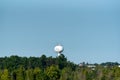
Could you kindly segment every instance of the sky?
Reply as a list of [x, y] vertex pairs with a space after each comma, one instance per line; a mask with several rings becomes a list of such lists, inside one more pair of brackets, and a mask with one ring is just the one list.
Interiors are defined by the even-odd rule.
[[54, 47], [58, 44], [60, 44], [64, 46], [64, 51], [63, 53], [69, 61], [76, 63], [86, 62], [91, 63], [113, 62], [119, 62], [120, 64], [120, 1], [118, 0], [0, 0], [0, 57], [15, 55], [21, 56], [25, 56], [29, 57], [32, 56], [39, 57], [44, 54], [47, 56], [57, 57], [57, 55], [54, 51]]

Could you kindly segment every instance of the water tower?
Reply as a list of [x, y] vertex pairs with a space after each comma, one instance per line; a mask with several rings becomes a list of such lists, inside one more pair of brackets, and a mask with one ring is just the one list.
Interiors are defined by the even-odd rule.
[[60, 45], [56, 45], [54, 48], [54, 50], [58, 55], [59, 56], [60, 56], [64, 49], [62, 45], [58, 44]]

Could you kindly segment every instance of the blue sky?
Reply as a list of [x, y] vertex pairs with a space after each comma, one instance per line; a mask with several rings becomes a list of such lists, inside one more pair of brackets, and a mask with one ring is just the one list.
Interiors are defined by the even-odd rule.
[[51, 56], [56, 57], [57, 55], [53, 50], [55, 45], [59, 43], [63, 45], [65, 50], [63, 53], [68, 59], [68, 60], [72, 61], [76, 63], [84, 62], [95, 63], [108, 62], [106, 61], [116, 62], [120, 62], [120, 8], [120, 1], [118, 0], [64, 0], [43, 0], [45, 1], [39, 0], [1, 0], [0, 3], [0, 57], [13, 55], [26, 56], [42, 56], [40, 55], [44, 54], [47, 56]]

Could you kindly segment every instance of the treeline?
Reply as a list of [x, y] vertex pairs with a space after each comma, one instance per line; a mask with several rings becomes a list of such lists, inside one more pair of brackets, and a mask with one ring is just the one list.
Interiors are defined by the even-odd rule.
[[[88, 63], [82, 66], [80, 66], [71, 62], [67, 60], [67, 58], [63, 55], [60, 56], [55, 58], [51, 57], [47, 57], [44, 55], [40, 56], [42, 57], [25, 57], [13, 56], [0, 58], [0, 80], [120, 80], [120, 68], [117, 66], [119, 65], [118, 63], [114, 63], [110, 62], [99, 64], [95, 64], [94, 63], [95, 67], [90, 67], [86, 66], [89, 65]], [[104, 67], [107, 65], [109, 67]]]
[[52, 57], [47, 57], [44, 55], [43, 55], [40, 57], [28, 57], [30, 58], [26, 57], [13, 56], [0, 58], [0, 69], [5, 69], [5, 68], [11, 71], [20, 67], [21, 66], [25, 68], [26, 69], [31, 68], [29, 69], [33, 69], [37, 67], [41, 68], [42, 70], [47, 68], [48, 67], [52, 65], [58, 65], [59, 69], [63, 69], [63, 68], [68, 66], [72, 68], [72, 69], [76, 69], [75, 68], [76, 65], [73, 63], [69, 61], [67, 61], [67, 60], [63, 54], [61, 56], [54, 58], [51, 56]]

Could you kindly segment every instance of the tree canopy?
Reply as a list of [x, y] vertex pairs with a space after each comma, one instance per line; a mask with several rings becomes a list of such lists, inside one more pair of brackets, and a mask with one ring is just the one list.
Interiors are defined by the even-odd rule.
[[43, 55], [40, 57], [20, 57], [16, 55], [15, 55], [8, 57], [0, 57], [0, 80], [120, 80], [120, 68], [118, 67], [119, 63], [115, 62], [109, 62], [98, 64], [97, 63], [93, 64], [85, 63], [83, 61], [82, 65], [76, 64], [67, 60], [67, 59], [63, 54], [60, 56], [55, 58], [51, 56], [49, 57], [45, 57], [47, 56]]

